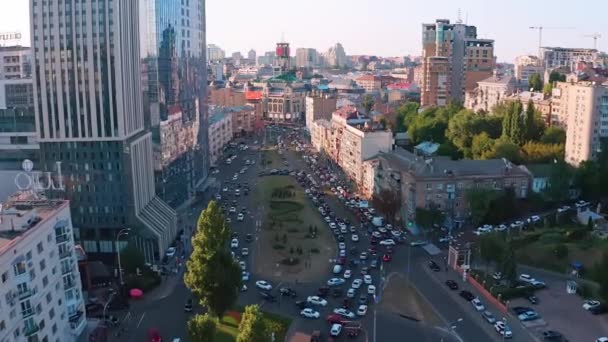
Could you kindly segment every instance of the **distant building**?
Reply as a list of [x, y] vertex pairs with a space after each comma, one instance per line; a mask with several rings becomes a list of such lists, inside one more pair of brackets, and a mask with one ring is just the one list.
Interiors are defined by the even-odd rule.
[[576, 64], [580, 62], [590, 62], [592, 63], [599, 59], [600, 54], [596, 49], [576, 48], [546, 47], [541, 47], [541, 53], [543, 66], [547, 69], [552, 69], [562, 67], [567, 67], [571, 71], [575, 70]]
[[232, 88], [216, 88], [210, 87], [210, 104], [213, 105], [225, 107], [229, 107], [242, 106], [246, 104], [245, 95], [244, 91], [238, 91]]
[[231, 112], [232, 128], [233, 135], [237, 136], [241, 136], [245, 134], [253, 132], [255, 127], [256, 121], [257, 119], [254, 107], [249, 105], [243, 105], [245, 106], [229, 107], [225, 108], [225, 110]]
[[249, 64], [256, 64], [257, 62], [257, 55], [255, 50], [251, 49], [248, 53], [248, 60]]
[[210, 64], [210, 70], [214, 81], [223, 81], [224, 79], [224, 63], [220, 62], [215, 62]]
[[7, 79], [17, 79], [32, 78], [32, 69], [31, 50], [29, 47], [17, 46], [0, 46], [0, 80]]
[[458, 101], [464, 101], [465, 92], [473, 90], [478, 82], [491, 76], [495, 66], [494, 51], [494, 41], [487, 39], [477, 39], [477, 27], [459, 23], [451, 24], [449, 20], [439, 19], [433, 24], [423, 24], [422, 33], [423, 57], [421, 88], [421, 106], [438, 105], [445, 105], [452, 99]]
[[580, 82], [576, 83], [564, 82], [555, 82], [552, 95], [551, 121], [566, 129], [565, 162], [577, 167], [583, 161], [596, 159], [601, 147], [601, 139], [608, 137], [608, 83], [600, 84], [593, 82]]
[[258, 59], [257, 64], [260, 66], [272, 66], [276, 63], [275, 62], [276, 55], [274, 51], [269, 51], [271, 52], [265, 52], [264, 56], [259, 56]]
[[380, 77], [374, 75], [370, 75], [368, 74], [357, 78], [355, 81], [358, 85], [364, 89], [368, 93], [375, 93], [379, 92], [382, 88], [382, 81]]
[[310, 131], [312, 128], [312, 123], [317, 120], [323, 119], [330, 120], [332, 114], [337, 108], [337, 98], [335, 94], [329, 93], [323, 93], [315, 92], [306, 96], [306, 106], [305, 110], [306, 114], [306, 126]]
[[527, 55], [522, 56], [518, 56], [515, 61], [514, 72], [514, 76], [518, 83], [524, 87], [528, 85], [528, 81], [530, 76], [534, 74], [539, 74], [542, 79], [544, 75], [544, 68], [541, 61], [537, 56]]
[[277, 77], [271, 78], [264, 84], [262, 89], [265, 105], [265, 114], [266, 118], [275, 121], [294, 121], [302, 119], [305, 112], [305, 105], [306, 89], [304, 83], [294, 75], [289, 73], [285, 73]]
[[222, 156], [224, 148], [233, 138], [233, 133], [232, 112], [221, 108], [216, 108], [211, 110], [209, 121], [209, 130], [208, 134], [209, 138], [209, 149], [211, 165], [216, 166], [218, 163], [218, 159]]
[[527, 110], [528, 103], [532, 100], [534, 107], [541, 115], [543, 120], [547, 126], [555, 125], [560, 126], [557, 122], [553, 124], [551, 117], [551, 109], [552, 103], [550, 97], [546, 96], [541, 92], [536, 92], [524, 91], [513, 94], [504, 100], [517, 100], [521, 102], [524, 110]]
[[498, 190], [512, 188], [517, 198], [524, 198], [529, 195], [532, 176], [526, 168], [514, 165], [508, 161], [503, 159], [481, 160], [453, 160], [447, 157], [424, 158], [402, 149], [398, 148], [388, 153], [378, 153], [379, 164], [376, 170], [375, 187], [375, 192], [385, 189], [390, 189], [397, 192], [401, 199], [401, 206], [400, 215], [409, 224], [415, 222], [416, 208], [429, 208], [433, 203], [446, 215], [447, 220], [457, 226], [465, 221], [471, 215], [466, 199], [467, 189], [484, 188]]
[[27, 192], [17, 193], [3, 201], [0, 213], [0, 270], [1, 276], [0, 297], [3, 303], [0, 313], [0, 326], [3, 339], [7, 341], [79, 341], [87, 325], [85, 304], [73, 237], [74, 229], [71, 218], [69, 202], [65, 200], [47, 200]]
[[476, 83], [478, 84], [477, 88], [466, 93], [464, 105], [467, 108], [476, 112], [482, 110], [486, 112], [492, 111], [495, 106], [500, 103], [506, 98], [515, 92], [516, 82], [512, 76], [501, 76], [495, 75]]
[[214, 44], [208, 44], [207, 47], [207, 61], [210, 62], [222, 61], [225, 57], [225, 52], [218, 46]]
[[326, 55], [326, 63], [331, 67], [341, 68], [347, 66], [348, 66], [348, 62], [345, 51], [343, 47], [340, 43], [336, 43], [334, 46], [330, 47]]
[[318, 54], [316, 49], [310, 48], [297, 48], [296, 51], [296, 63], [295, 65], [299, 68], [310, 68], [315, 67], [319, 65], [319, 59]]
[[533, 176], [531, 189], [534, 193], [540, 193], [546, 190], [549, 185], [549, 181], [553, 165], [551, 164], [536, 164], [532, 165], [526, 165], [526, 169], [527, 168]]

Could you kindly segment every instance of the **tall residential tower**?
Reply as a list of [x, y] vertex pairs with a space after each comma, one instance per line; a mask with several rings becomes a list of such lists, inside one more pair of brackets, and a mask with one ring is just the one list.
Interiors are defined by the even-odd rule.
[[[150, 104], [144, 102], [142, 83], [142, 77], [146, 77], [146, 60], [139, 57], [149, 54], [152, 40], [142, 40], [140, 33], [156, 28], [145, 21], [151, 10], [159, 10], [163, 6], [153, 6], [162, 3], [178, 5], [179, 1], [127, 0], [81, 0], [77, 3], [58, 0], [31, 0], [30, 5], [36, 123], [40, 138], [41, 164], [42, 171], [53, 171], [57, 161], [61, 162], [66, 191], [52, 196], [61, 196], [70, 200], [75, 235], [89, 255], [110, 255], [115, 252], [114, 242], [119, 229], [131, 228], [137, 236], [134, 240], [145, 256], [147, 262], [157, 262], [176, 234], [177, 219], [175, 211], [157, 196], [155, 191], [153, 141], [151, 125], [155, 121], [153, 112], [147, 115]], [[175, 92], [164, 97], [180, 95]]]
[[474, 89], [477, 83], [491, 76], [495, 65], [493, 40], [477, 38], [477, 28], [459, 22], [452, 24], [447, 19], [438, 19], [435, 23], [422, 25], [423, 64], [422, 63], [423, 73], [421, 88], [421, 102], [422, 106], [435, 105], [445, 105], [451, 100], [462, 102], [466, 91], [470, 91]]

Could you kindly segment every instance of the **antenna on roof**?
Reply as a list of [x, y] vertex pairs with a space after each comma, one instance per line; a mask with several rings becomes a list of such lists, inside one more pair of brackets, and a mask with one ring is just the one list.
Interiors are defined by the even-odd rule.
[[460, 7], [459, 9], [458, 7], [458, 12], [457, 19], [456, 23], [458, 24], [462, 24], [461, 11]]
[[283, 31], [281, 34], [281, 43], [285, 43], [285, 35]]

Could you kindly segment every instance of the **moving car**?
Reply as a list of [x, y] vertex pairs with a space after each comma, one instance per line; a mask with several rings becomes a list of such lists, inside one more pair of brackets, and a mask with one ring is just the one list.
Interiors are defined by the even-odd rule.
[[243, 213], [239, 213], [237, 216], [237, 220], [240, 221], [244, 221], [244, 217]]
[[288, 287], [282, 287], [279, 289], [279, 293], [283, 296], [286, 296], [294, 298], [297, 296], [296, 291]]
[[360, 316], [365, 316], [367, 312], [368, 306], [366, 305], [360, 305], [357, 310], [357, 315]]
[[238, 248], [239, 243], [238, 240], [239, 239], [232, 239], [231, 242], [231, 248]]
[[337, 324], [333, 324], [330, 330], [330, 335], [335, 337], [339, 336], [342, 330], [342, 326], [343, 325], [335, 323]]
[[431, 260], [429, 260], [429, 268], [434, 271], [437, 272], [441, 271], [439, 266], [435, 261]]
[[307, 318], [311, 318], [316, 319], [320, 317], [320, 316], [319, 312], [314, 310], [310, 308], [304, 308], [300, 313], [300, 315]]
[[177, 250], [175, 247], [169, 247], [167, 250], [165, 255], [169, 258], [173, 257], [175, 254]]
[[376, 289], [374, 285], [368, 285], [368, 294], [373, 295], [377, 294], [376, 293]]
[[363, 280], [365, 284], [372, 284], [372, 279], [371, 275], [367, 274], [365, 275], [364, 276]]
[[242, 247], [241, 255], [244, 256], [248, 256], [249, 253], [248, 248], [244, 247], [243, 249]]
[[356, 293], [356, 290], [353, 288], [349, 288], [351, 289], [348, 289], [347, 293], [347, 297], [350, 298], [354, 298]]
[[192, 299], [188, 299], [184, 306], [184, 311], [187, 312], [192, 312], [193, 305], [192, 303]]
[[255, 282], [257, 288], [268, 291], [272, 290], [272, 285], [266, 281], [262, 280], [259, 280]]
[[267, 292], [259, 292], [261, 297], [265, 300], [271, 302], [275, 302], [276, 300], [275, 296]]
[[452, 290], [457, 290], [458, 288], [458, 284], [453, 280], [446, 280], [445, 284]]
[[249, 281], [250, 275], [250, 273], [245, 271], [243, 271], [242, 274], [242, 281], [245, 282]]
[[587, 300], [583, 303], [582, 308], [588, 311], [589, 311], [596, 307], [600, 306], [601, 304], [599, 301], [595, 300]]
[[351, 278], [352, 272], [351, 274], [351, 270], [348, 270], [348, 269], [344, 271], [344, 273], [343, 277], [346, 279], [347, 279]]
[[540, 318], [540, 317], [536, 311], [530, 310], [518, 315], [518, 319], [521, 321], [530, 321], [535, 320]]
[[337, 286], [341, 285], [345, 283], [345, 280], [342, 278], [332, 278], [328, 280], [327, 283], [328, 286]]
[[395, 245], [395, 241], [392, 239], [388, 239], [384, 240], [381, 240], [379, 244], [383, 246], [393, 246]]
[[498, 334], [505, 337], [506, 338], [512, 338], [513, 334], [512, 335], [512, 331], [508, 325], [503, 321], [497, 321], [494, 325], [494, 327]]
[[361, 284], [362, 284], [362, 280], [359, 278], [355, 279], [354, 279], [351, 286], [353, 289], [357, 289], [360, 288]]
[[337, 308], [333, 310], [333, 313], [351, 319], [355, 318], [355, 314], [352, 312], [346, 309], [342, 308]]
[[351, 241], [356, 242], [360, 241], [359, 240], [359, 236], [357, 234], [353, 234], [351, 237]]
[[496, 323], [496, 319], [494, 315], [489, 311], [488, 312], [487, 310], [482, 313], [482, 316], [488, 323], [492, 324]]
[[473, 306], [477, 311], [481, 311], [485, 310], [485, 307], [479, 298], [473, 298], [475, 299], [471, 300], [471, 303]]
[[563, 341], [564, 339], [563, 335], [560, 332], [551, 330], [547, 330], [542, 332], [543, 339], [547, 341]]
[[318, 296], [310, 296], [307, 298], [307, 302], [314, 305], [325, 306], [327, 305], [327, 300], [324, 299]]
[[390, 262], [392, 259], [391, 255], [389, 254], [384, 254], [382, 258], [383, 262]]

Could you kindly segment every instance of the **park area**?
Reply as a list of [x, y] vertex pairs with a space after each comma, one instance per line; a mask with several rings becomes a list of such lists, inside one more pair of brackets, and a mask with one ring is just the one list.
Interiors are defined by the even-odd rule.
[[333, 238], [319, 214], [309, 201], [300, 185], [291, 176], [270, 176], [261, 178], [256, 191], [256, 198], [261, 205], [264, 211], [259, 249], [259, 255], [256, 259], [256, 273], [271, 279], [282, 281], [314, 281], [326, 276], [329, 268], [329, 259], [334, 258], [336, 254]]
[[[217, 329], [215, 341], [220, 342], [235, 342], [239, 331], [239, 326], [242, 314], [242, 310], [236, 310], [227, 312], [219, 323]], [[291, 320], [287, 318], [270, 313], [263, 312], [263, 319], [268, 330], [275, 333], [275, 341], [283, 341], [289, 327]]]

